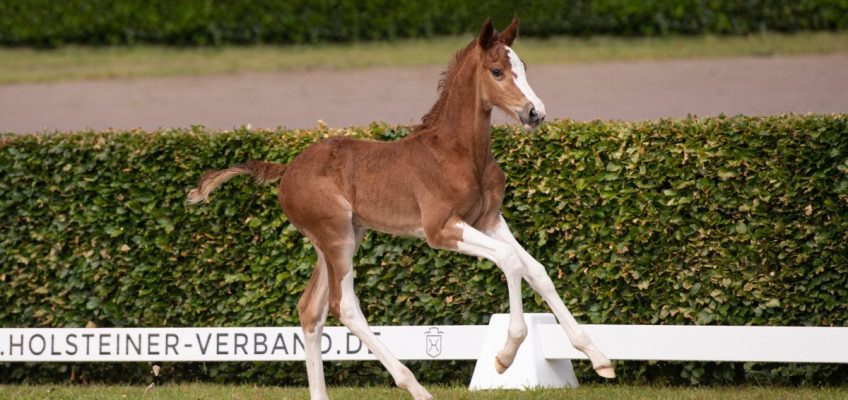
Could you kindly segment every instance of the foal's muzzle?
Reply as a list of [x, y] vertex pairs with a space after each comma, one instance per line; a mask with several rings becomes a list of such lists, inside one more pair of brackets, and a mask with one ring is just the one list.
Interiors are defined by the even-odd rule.
[[523, 109], [519, 114], [519, 119], [526, 127], [531, 128], [535, 128], [539, 126], [545, 119], [545, 115], [544, 111], [537, 110], [533, 104], [528, 102]]

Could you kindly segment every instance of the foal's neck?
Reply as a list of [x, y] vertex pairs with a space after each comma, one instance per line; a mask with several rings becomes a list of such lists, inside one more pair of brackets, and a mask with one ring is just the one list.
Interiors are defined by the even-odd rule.
[[454, 82], [449, 82], [443, 95], [447, 96], [445, 106], [437, 120], [437, 131], [447, 144], [456, 149], [474, 165], [475, 169], [481, 173], [491, 157], [491, 109], [484, 106], [480, 93], [475, 68], [476, 63], [468, 62], [455, 77]]

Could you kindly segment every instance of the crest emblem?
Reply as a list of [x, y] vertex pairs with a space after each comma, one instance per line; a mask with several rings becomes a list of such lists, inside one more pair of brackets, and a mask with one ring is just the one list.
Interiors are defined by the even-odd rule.
[[430, 327], [425, 333], [425, 344], [426, 354], [432, 358], [435, 358], [441, 354], [442, 348], [442, 338], [443, 332], [439, 331], [438, 327]]

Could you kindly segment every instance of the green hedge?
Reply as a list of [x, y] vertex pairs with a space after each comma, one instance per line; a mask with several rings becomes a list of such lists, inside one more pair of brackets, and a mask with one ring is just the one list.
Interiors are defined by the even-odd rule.
[[[503, 212], [521, 242], [546, 265], [566, 303], [581, 322], [619, 324], [848, 325], [848, 115], [710, 118], [638, 123], [555, 121], [532, 134], [505, 127], [494, 128], [494, 151], [509, 179]], [[276, 203], [275, 186], [257, 186], [246, 178], [236, 178], [212, 194], [211, 203], [187, 207], [184, 196], [204, 171], [256, 159], [286, 162], [319, 138], [341, 134], [390, 140], [406, 134], [406, 128], [374, 124], [369, 128], [333, 131], [208, 131], [199, 127], [190, 130], [99, 132], [0, 136], [0, 327], [79, 327], [92, 320], [99, 326], [297, 326], [296, 304], [310, 273], [314, 252], [286, 220]], [[365, 313], [373, 324], [485, 324], [490, 313], [507, 311], [507, 293], [502, 274], [488, 262], [430, 249], [423, 242], [371, 233], [357, 256], [357, 287]], [[844, 382], [848, 377], [846, 366], [709, 363], [626, 363], [619, 363], [619, 379], [629, 382]], [[168, 378], [286, 384], [305, 384], [302, 363], [168, 364]], [[105, 381], [144, 381], [148, 376], [145, 364], [62, 364], [0, 365], [0, 381], [63, 380], [70, 376]], [[330, 365], [328, 381], [390, 383], [390, 378], [373, 362]], [[411, 366], [425, 382], [467, 381], [472, 363], [420, 362]], [[545, 312], [544, 304], [524, 286], [527, 311]], [[586, 362], [578, 362], [581, 379], [594, 379]]]
[[523, 19], [522, 34], [530, 36], [608, 34], [621, 35], [712, 34], [744, 34], [765, 31], [831, 30], [848, 28], [848, 0], [675, 0], [657, 1], [617, 0], [573, 0], [535, 1], [489, 0], [485, 1], [419, 0], [401, 2], [382, 0], [263, 0], [259, 1], [171, 0], [138, 1], [134, 0], [7, 0], [0, 3], [0, 45], [54, 46], [67, 43], [104, 44], [156, 43], [186, 45], [205, 45], [227, 43], [278, 43], [283, 44], [388, 39], [477, 32], [485, 16], [493, 16], [498, 27], [505, 26], [516, 13]]

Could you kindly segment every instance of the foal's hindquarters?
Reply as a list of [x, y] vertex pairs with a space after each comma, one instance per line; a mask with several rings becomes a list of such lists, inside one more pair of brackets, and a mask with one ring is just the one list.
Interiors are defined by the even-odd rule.
[[407, 389], [415, 399], [428, 399], [433, 398], [416, 379], [409, 369], [398, 361], [371, 331], [361, 310], [358, 298], [354, 291], [353, 257], [366, 232], [366, 228], [355, 223], [354, 211], [348, 195], [344, 190], [344, 172], [340, 169], [345, 159], [333, 150], [335, 141], [331, 140], [309, 149], [291, 163], [280, 184], [280, 202], [289, 219], [313, 244], [318, 255], [312, 276], [298, 304], [301, 322], [304, 331], [307, 372], [312, 399], [327, 399], [327, 394], [322, 365], [320, 343], [324, 324], [329, 312], [360, 339], [387, 369], [399, 387]]

